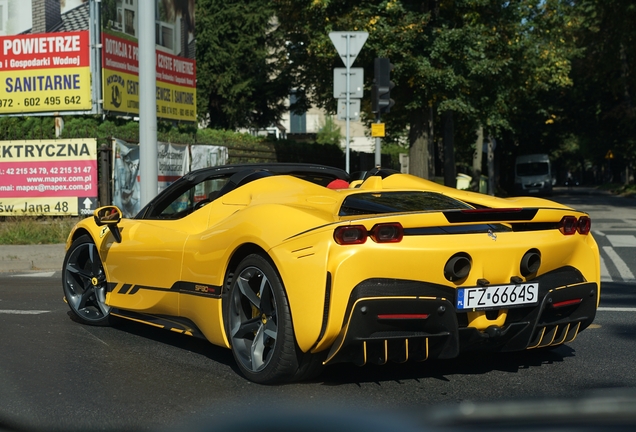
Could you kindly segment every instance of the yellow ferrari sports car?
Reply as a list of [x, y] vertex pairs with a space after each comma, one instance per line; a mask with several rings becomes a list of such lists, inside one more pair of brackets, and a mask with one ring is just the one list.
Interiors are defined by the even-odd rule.
[[352, 181], [344, 170], [309, 164], [226, 165], [193, 171], [169, 186], [132, 218], [124, 218], [117, 206], [103, 206], [71, 229], [62, 271], [65, 300], [78, 322], [102, 326], [122, 317], [204, 339], [231, 349], [242, 374], [256, 383], [276, 383], [300, 380], [315, 376], [324, 365], [347, 361], [359, 365], [452, 358], [470, 350], [517, 351], [569, 343], [594, 320], [600, 293], [600, 264], [598, 247], [590, 231], [591, 221], [587, 214], [548, 200], [530, 197], [500, 198], [449, 188], [414, 176], [380, 168], [366, 172], [364, 179]]

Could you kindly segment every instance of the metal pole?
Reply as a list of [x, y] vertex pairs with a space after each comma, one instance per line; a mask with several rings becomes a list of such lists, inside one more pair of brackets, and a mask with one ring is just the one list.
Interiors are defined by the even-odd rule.
[[[381, 164], [381, 139], [380, 137], [376, 137], [375, 142], [375, 166], [380, 168]], [[376, 123], [381, 123], [381, 115], [378, 111], [378, 113], [376, 113]]]
[[112, 152], [111, 148], [104, 144], [102, 144], [99, 149], [99, 168], [100, 172], [99, 181], [99, 206], [111, 205], [110, 193], [109, 195], [110, 187], [111, 170], [110, 161], [110, 156]]
[[346, 171], [350, 174], [350, 64], [349, 60], [350, 50], [350, 34], [346, 34], [346, 39], [346, 95]]
[[138, 56], [139, 64], [139, 112], [140, 154], [140, 203], [141, 207], [145, 206], [158, 192], [157, 140], [156, 95], [155, 13], [155, 1], [139, 1], [138, 5], [139, 19], [139, 52]]
[[89, 4], [90, 27], [89, 31], [91, 47], [91, 71], [94, 83], [99, 83], [99, 85], [92, 85], [93, 113], [101, 114], [103, 110], [102, 85], [102, 79], [101, 70], [102, 60], [101, 55], [102, 51], [101, 34], [101, 9], [98, 1], [91, 1]]

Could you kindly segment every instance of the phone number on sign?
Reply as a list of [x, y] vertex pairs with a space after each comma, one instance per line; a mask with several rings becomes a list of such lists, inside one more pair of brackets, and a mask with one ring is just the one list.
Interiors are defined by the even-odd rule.
[[48, 106], [73, 105], [81, 105], [81, 96], [66, 96], [64, 97], [56, 96], [42, 98], [38, 97], [25, 98], [21, 100], [11, 98], [0, 98], [0, 108], [13, 108], [21, 105], [27, 107]]
[[[14, 168], [0, 169], [0, 175], [47, 175], [51, 174], [55, 175], [60, 174], [90, 174], [93, 168], [89, 166], [82, 167], [78, 166], [73, 167], [54, 167], [48, 168], [44, 167]], [[82, 181], [83, 177], [71, 177], [70, 179], [62, 178], [58, 181]], [[39, 180], [43, 182], [47, 180]]]

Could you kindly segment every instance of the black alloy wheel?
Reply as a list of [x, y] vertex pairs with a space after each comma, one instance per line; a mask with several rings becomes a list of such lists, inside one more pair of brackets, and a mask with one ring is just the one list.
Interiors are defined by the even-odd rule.
[[95, 244], [88, 235], [83, 235], [74, 241], [65, 256], [63, 267], [63, 287], [65, 298], [73, 314], [82, 323], [101, 326], [111, 324], [110, 308], [105, 302], [107, 290], [107, 283], [104, 270]]
[[245, 258], [239, 265], [234, 275], [228, 295], [225, 301], [227, 333], [235, 359], [242, 373], [249, 379], [257, 383], [269, 384], [290, 381], [298, 370], [297, 349], [292, 327], [291, 316], [287, 299], [280, 277], [269, 260], [258, 254], [253, 254]]

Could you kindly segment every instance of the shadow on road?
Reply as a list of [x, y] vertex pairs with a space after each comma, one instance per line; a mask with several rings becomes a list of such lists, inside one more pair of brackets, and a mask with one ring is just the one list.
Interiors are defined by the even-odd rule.
[[214, 345], [206, 340], [190, 336], [172, 332], [168, 330], [160, 328], [156, 328], [149, 325], [121, 319], [114, 327], [118, 330], [136, 336], [151, 340], [160, 344], [170, 345], [175, 348], [189, 351], [230, 367], [236, 371], [236, 373], [240, 373], [230, 350], [225, 348]]

